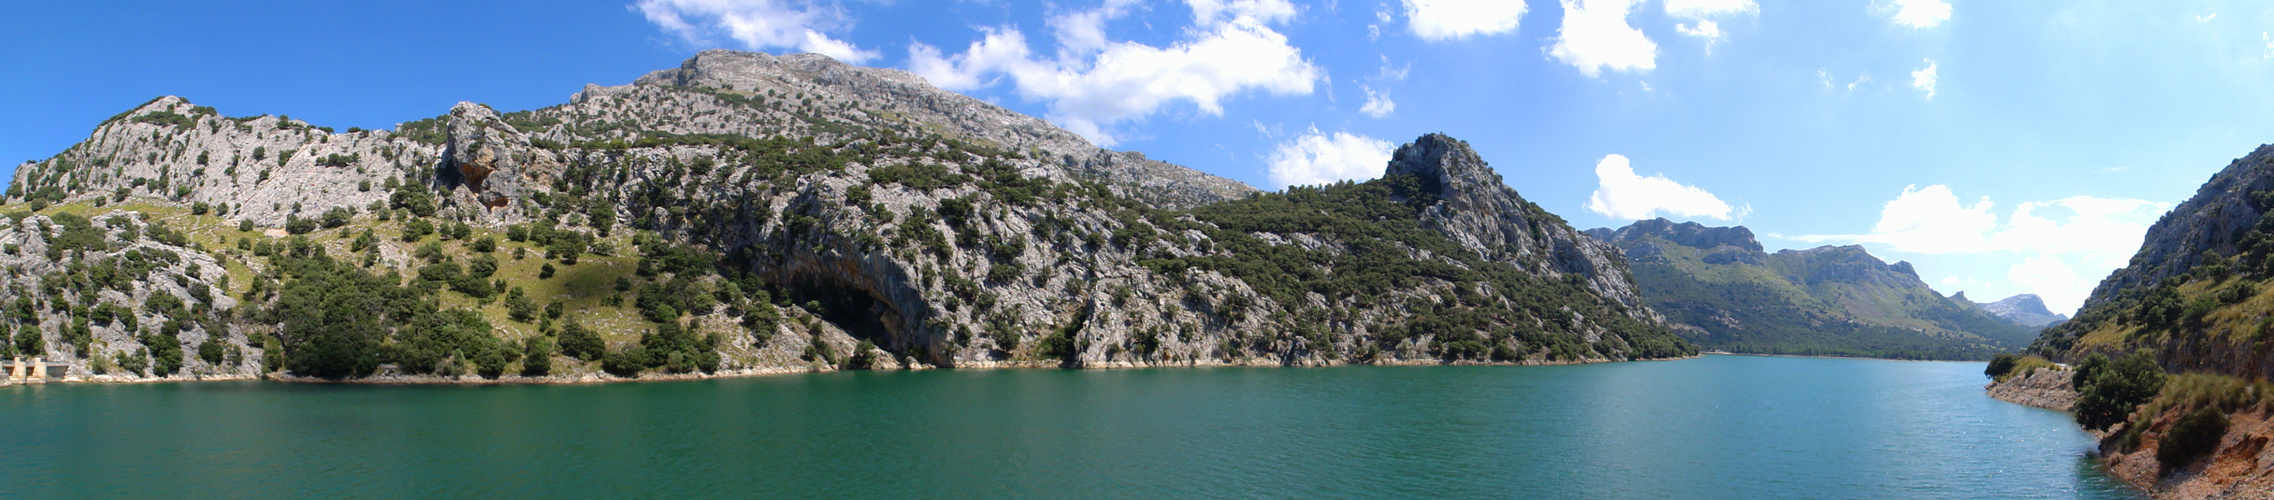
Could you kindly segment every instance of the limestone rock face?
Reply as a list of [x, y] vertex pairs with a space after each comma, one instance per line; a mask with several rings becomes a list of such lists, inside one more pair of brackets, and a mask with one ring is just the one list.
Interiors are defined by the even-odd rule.
[[163, 96], [100, 124], [87, 140], [51, 158], [19, 165], [10, 188], [18, 191], [9, 198], [20, 200], [47, 192], [49, 204], [155, 198], [185, 204], [225, 205], [229, 220], [251, 220], [257, 227], [280, 228], [292, 217], [313, 218], [334, 207], [363, 208], [388, 196], [381, 186], [404, 166], [432, 162], [440, 150], [384, 131], [335, 132], [282, 116], [224, 117], [211, 108], [197, 106], [180, 97]]
[[2252, 198], [2253, 193], [2274, 190], [2274, 144], [2261, 146], [2248, 155], [2235, 160], [2200, 187], [2195, 195], [2171, 210], [2151, 226], [2141, 247], [2127, 266], [2114, 272], [2100, 283], [2086, 302], [2084, 309], [2090, 309], [2123, 290], [2152, 287], [2168, 278], [2186, 273], [2202, 263], [2207, 255], [2234, 255], [2239, 236], [2255, 226], [2268, 208]]
[[475, 205], [492, 209], [505, 208], [514, 200], [524, 199], [544, 188], [538, 179], [559, 171], [559, 163], [551, 152], [533, 147], [527, 136], [505, 122], [488, 106], [460, 101], [448, 114], [447, 129], [448, 137], [441, 167], [442, 178], [460, 186]]
[[[656, 71], [637, 79], [631, 87], [691, 87], [730, 94], [787, 98], [799, 102], [854, 103], [852, 112], [890, 122], [920, 123], [949, 135], [1015, 151], [1038, 151], [1055, 167], [1079, 179], [1101, 181], [1129, 190], [1129, 195], [1168, 208], [1185, 208], [1245, 196], [1257, 190], [1235, 181], [1144, 157], [1141, 153], [1102, 150], [1080, 136], [1035, 117], [1023, 115], [977, 99], [935, 88], [914, 74], [899, 70], [851, 66], [819, 54], [775, 55], [716, 49], [701, 52], [677, 68]], [[637, 91], [594, 87], [578, 95], [579, 102], [603, 95], [621, 95]]]
[[1424, 223], [1473, 251], [1492, 259], [1514, 262], [1525, 270], [1557, 278], [1570, 273], [1584, 278], [1595, 292], [1632, 307], [1637, 314], [1648, 314], [1628, 277], [1623, 255], [1618, 248], [1571, 228], [1560, 218], [1521, 198], [1467, 143], [1442, 134], [1427, 134], [1395, 151], [1384, 178], [1411, 177], [1423, 192], [1435, 193], [1436, 199], [1422, 210]]
[[[624, 86], [586, 86], [563, 105], [503, 113], [472, 102], [389, 131], [333, 131], [278, 117], [229, 118], [175, 97], [162, 98], [105, 123], [83, 144], [19, 169], [8, 203], [110, 211], [120, 202], [147, 204], [203, 242], [173, 245], [196, 270], [133, 276], [130, 297], [38, 286], [0, 286], [0, 305], [21, 298], [51, 308], [140, 301], [154, 293], [213, 281], [214, 326], [180, 333], [183, 343], [223, 338], [245, 357], [198, 373], [261, 374], [260, 344], [291, 319], [263, 316], [295, 278], [274, 256], [325, 257], [404, 282], [444, 307], [484, 316], [501, 340], [519, 342], [583, 317], [617, 353], [646, 343], [658, 324], [675, 323], [715, 345], [723, 373], [765, 373], [846, 367], [1135, 366], [1582, 362], [1693, 355], [1639, 299], [1620, 253], [1518, 196], [1467, 144], [1443, 135], [1423, 136], [1385, 167], [1391, 177], [1430, 186], [1419, 191], [1373, 183], [1337, 191], [1397, 219], [1339, 217], [1329, 227], [1288, 220], [1270, 207], [1306, 202], [1314, 192], [1265, 194], [1237, 182], [1127, 152], [1105, 150], [1048, 122], [939, 89], [904, 71], [849, 66], [825, 57], [713, 50]], [[92, 326], [94, 344], [62, 350], [88, 369], [151, 341]], [[25, 254], [39, 254], [50, 232], [36, 216], [0, 229], [0, 242], [21, 240]], [[561, 380], [601, 378], [597, 361], [560, 359]], [[463, 373], [413, 373], [395, 366], [377, 368], [382, 380], [457, 380]], [[53, 273], [49, 263], [0, 259], [17, 276]], [[557, 302], [561, 316], [533, 322], [527, 309]], [[69, 262], [98, 262], [123, 249], [107, 246]], [[1348, 275], [1375, 268], [1399, 271], [1360, 279]], [[53, 315], [42, 326], [74, 331]], [[109, 237], [130, 246], [123, 224]]]

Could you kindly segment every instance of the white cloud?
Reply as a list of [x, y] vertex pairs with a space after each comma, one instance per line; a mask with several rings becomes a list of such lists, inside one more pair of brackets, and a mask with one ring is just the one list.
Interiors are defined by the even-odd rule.
[[1884, 245], [1894, 251], [1927, 254], [2011, 254], [2021, 259], [2009, 269], [2007, 279], [2043, 297], [2057, 311], [2074, 310], [2107, 273], [2124, 265], [2138, 248], [2148, 227], [2173, 205], [2149, 201], [2076, 196], [2045, 202], [2020, 203], [2002, 222], [1987, 196], [1969, 204], [1962, 202], [1947, 185], [1932, 185], [1922, 188], [1907, 186], [1901, 195], [1884, 206], [1879, 220], [1867, 235], [1804, 235], [1792, 239], [1815, 242], [1836, 241]]
[[1917, 29], [1934, 27], [1950, 19], [1953, 6], [1942, 0], [1875, 0], [1870, 8], [1874, 12], [1888, 16], [1897, 23]]
[[1368, 98], [1361, 109], [1362, 113], [1374, 118], [1382, 118], [1394, 112], [1396, 105], [1385, 92], [1380, 92], [1368, 86], [1361, 86]]
[[2195, 16], [2198, 23], [2207, 23], [2217, 18], [2218, 14], [2214, 12], [2212, 13]]
[[837, 8], [792, 0], [642, 0], [634, 6], [648, 21], [694, 45], [712, 45], [714, 37], [723, 36], [738, 42], [749, 50], [786, 49], [823, 54], [846, 62], [861, 63], [877, 57], [879, 53], [861, 49], [851, 43], [828, 36], [824, 32], [850, 26], [850, 21]]
[[1733, 207], [1703, 189], [1678, 183], [1662, 175], [1645, 177], [1636, 174], [1627, 157], [1611, 153], [1599, 161], [1596, 170], [1599, 181], [1599, 188], [1592, 195], [1587, 210], [1618, 219], [1639, 220], [1655, 218], [1661, 214], [1688, 217], [1708, 217], [1720, 220], [1728, 220], [1746, 215], [1747, 210]]
[[1854, 91], [1860, 86], [1869, 84], [1873, 82], [1873, 78], [1867, 73], [1860, 73], [1857, 78], [1846, 85], [1846, 89], [1850, 91]]
[[1221, 115], [1221, 99], [1243, 91], [1260, 90], [1277, 95], [1309, 94], [1323, 72], [1268, 25], [1285, 22], [1295, 15], [1295, 7], [1284, 0], [1187, 0], [1194, 13], [1194, 23], [1183, 40], [1162, 48], [1126, 41], [1104, 42], [1102, 25], [1128, 4], [1115, 1], [1092, 13], [1071, 14], [1051, 23], [1061, 39], [1061, 52], [1052, 59], [1033, 55], [1023, 34], [1013, 27], [984, 28], [985, 35], [962, 53], [948, 56], [931, 46], [916, 42], [910, 46], [910, 69], [935, 85], [951, 90], [971, 90], [995, 85], [1000, 77], [1008, 77], [1023, 98], [1050, 102], [1047, 118], [1104, 146], [1118, 142], [1107, 126], [1119, 122], [1141, 118], [1174, 101], [1189, 101], [1205, 114]]
[[1665, 0], [1664, 9], [1668, 16], [1702, 18], [1717, 15], [1750, 13], [1757, 12], [1759, 6], [1752, 0]]
[[1403, 0], [1410, 31], [1422, 40], [1439, 41], [1458, 39], [1473, 35], [1491, 35], [1515, 31], [1527, 9], [1525, 3], [1519, 0]]
[[1628, 24], [1626, 17], [1636, 0], [1561, 0], [1565, 13], [1556, 41], [1549, 51], [1551, 57], [1573, 66], [1590, 77], [1597, 77], [1603, 69], [1646, 72], [1655, 68], [1656, 45], [1639, 30]]
[[1389, 142], [1343, 132], [1324, 134], [1314, 128], [1288, 142], [1278, 145], [1269, 158], [1269, 176], [1271, 181], [1281, 186], [1326, 184], [1343, 180], [1362, 180], [1374, 178], [1382, 174], [1391, 158], [1394, 145]]
[[1105, 24], [1128, 13], [1128, 8], [1137, 4], [1140, 0], [1109, 0], [1098, 9], [1078, 11], [1051, 17], [1045, 21], [1054, 31], [1063, 52], [1078, 52], [1098, 50], [1106, 46], [1108, 42], [1105, 32]]
[[1924, 91], [1927, 99], [1932, 99], [1936, 94], [1936, 88], [1938, 79], [1936, 62], [1930, 58], [1924, 60], [1928, 65], [1924, 68], [1910, 73], [1913, 79], [1912, 87]]
[[1703, 39], [1708, 53], [1712, 52], [1712, 46], [1726, 35], [1712, 18], [1726, 16], [1754, 14], [1758, 12], [1758, 5], [1752, 0], [1666, 0], [1663, 5], [1665, 13], [1670, 17], [1689, 19], [1690, 23], [1677, 23], [1676, 28], [1678, 33]]

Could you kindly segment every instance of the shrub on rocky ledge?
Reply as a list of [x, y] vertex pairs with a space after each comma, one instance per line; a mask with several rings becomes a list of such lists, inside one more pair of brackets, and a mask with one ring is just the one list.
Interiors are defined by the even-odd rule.
[[2212, 407], [2206, 406], [2190, 412], [2173, 423], [2158, 444], [2156, 456], [2165, 471], [2175, 469], [2203, 455], [2216, 449], [2227, 430], [2229, 422], [2223, 413]]

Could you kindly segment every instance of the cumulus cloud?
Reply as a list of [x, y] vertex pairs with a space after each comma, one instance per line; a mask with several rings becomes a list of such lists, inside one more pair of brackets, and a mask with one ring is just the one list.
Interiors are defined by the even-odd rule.
[[1360, 111], [1364, 114], [1376, 118], [1382, 118], [1394, 112], [1396, 105], [1385, 92], [1378, 91], [1369, 86], [1361, 86], [1368, 98]]
[[1097, 10], [1073, 13], [1051, 20], [1061, 43], [1056, 57], [1034, 55], [1024, 35], [1014, 27], [982, 28], [983, 37], [958, 54], [950, 55], [923, 43], [910, 44], [910, 69], [933, 84], [951, 90], [971, 90], [992, 86], [1007, 77], [1022, 98], [1049, 102], [1047, 118], [1104, 146], [1119, 142], [1108, 127], [1114, 123], [1142, 118], [1175, 101], [1190, 102], [1205, 114], [1221, 115], [1223, 98], [1245, 91], [1260, 90], [1276, 95], [1309, 94], [1323, 72], [1270, 26], [1293, 19], [1296, 8], [1285, 0], [1187, 0], [1195, 19], [1184, 40], [1162, 48], [1125, 41], [1105, 41], [1102, 24], [1118, 16], [1131, 2], [1111, 2]]
[[2050, 201], [2020, 203], [2001, 221], [1993, 202], [1985, 196], [1967, 204], [1945, 185], [1932, 185], [1922, 188], [1907, 186], [1901, 195], [1884, 205], [1880, 218], [1869, 234], [1799, 236], [1800, 241], [1867, 243], [1883, 245], [1895, 251], [1928, 254], [2008, 254], [2021, 259], [2009, 268], [2007, 279], [2042, 296], [2053, 309], [2066, 311], [2078, 307], [2106, 273], [2125, 265], [2138, 248], [2148, 227], [2173, 205], [2142, 200], [2074, 196]]
[[1942, 0], [1875, 0], [1870, 9], [1882, 15], [1887, 15], [1898, 24], [1914, 28], [1928, 28], [1936, 26], [1950, 19], [1953, 6]]
[[1688, 22], [1678, 23], [1676, 29], [1678, 33], [1703, 39], [1710, 55], [1713, 44], [1726, 36], [1714, 19], [1719, 17], [1756, 14], [1759, 6], [1752, 0], [1666, 0], [1663, 5], [1665, 13], [1670, 17], [1689, 20]]
[[1279, 144], [1269, 158], [1269, 176], [1272, 182], [1281, 186], [1326, 184], [1343, 180], [1362, 180], [1374, 178], [1382, 174], [1391, 158], [1394, 144], [1366, 136], [1340, 132], [1325, 134], [1314, 128], [1286, 143]]
[[1935, 96], [1938, 77], [1937, 72], [1937, 64], [1932, 58], [1923, 60], [1928, 64], [1925, 68], [1911, 72], [1913, 80], [1912, 87], [1924, 91], [1926, 99], [1931, 99]]
[[1439, 41], [1458, 39], [1474, 35], [1491, 35], [1515, 31], [1527, 9], [1524, 1], [1514, 0], [1403, 0], [1410, 31], [1422, 40]]
[[694, 45], [711, 45], [721, 36], [736, 41], [749, 50], [784, 49], [823, 54], [846, 62], [861, 63], [877, 57], [877, 52], [861, 49], [851, 43], [828, 36], [825, 32], [848, 27], [852, 23], [840, 10], [830, 6], [792, 0], [642, 0], [634, 6], [648, 21]]
[[1627, 16], [1637, 0], [1561, 0], [1565, 14], [1555, 42], [1549, 49], [1549, 56], [1577, 68], [1584, 74], [1595, 78], [1603, 70], [1646, 72], [1655, 68], [1656, 44], [1627, 22]]
[[1746, 215], [1747, 210], [1733, 207], [1705, 190], [1673, 181], [1662, 175], [1645, 177], [1637, 175], [1630, 164], [1630, 160], [1622, 155], [1610, 154], [1599, 161], [1596, 170], [1600, 185], [1592, 195], [1587, 209], [1593, 212], [1618, 219], [1641, 220], [1667, 215], [1686, 217], [1707, 217], [1720, 220], [1728, 220]]

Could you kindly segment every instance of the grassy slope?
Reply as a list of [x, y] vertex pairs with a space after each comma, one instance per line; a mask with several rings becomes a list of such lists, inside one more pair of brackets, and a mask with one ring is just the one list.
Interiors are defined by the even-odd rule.
[[[627, 298], [622, 305], [609, 306], [605, 299], [618, 294], [613, 285], [618, 278], [633, 276], [638, 259], [627, 235], [619, 234], [601, 240], [617, 247], [616, 256], [585, 254], [573, 265], [543, 258], [545, 249], [529, 243], [509, 241], [501, 230], [478, 228], [465, 240], [441, 240], [445, 255], [462, 262], [480, 254], [468, 247], [471, 241], [487, 236], [497, 238], [498, 271], [492, 279], [505, 279], [509, 286], [520, 287], [541, 306], [551, 299], [564, 302], [564, 319], [573, 317], [612, 343], [633, 342], [655, 325], [642, 318]], [[211, 215], [192, 215], [190, 209], [166, 201], [132, 199], [98, 206], [83, 202], [48, 207], [39, 214], [69, 213], [96, 219], [118, 213], [134, 212], [183, 232], [195, 244], [220, 257], [229, 272], [228, 295], [241, 298], [259, 273], [266, 268], [265, 260], [237, 247], [239, 239], [280, 244], [282, 229], [257, 227], [241, 232], [233, 219]], [[359, 214], [350, 225], [307, 233], [311, 241], [325, 246], [329, 254], [355, 260], [349, 247], [355, 236], [367, 229], [373, 230], [384, 255], [397, 255], [407, 262], [401, 267], [391, 267], [385, 259], [369, 269], [382, 274], [391, 269], [410, 277], [423, 262], [409, 257], [419, 245], [439, 239], [431, 234], [414, 243], [402, 241], [401, 220], [379, 221], [373, 214]], [[518, 340], [537, 334], [538, 324], [511, 321], [501, 295], [485, 301], [449, 291], [440, 294], [443, 307], [476, 310], [495, 327], [500, 338]], [[555, 373], [581, 372], [573, 363], [555, 360]], [[30, 207], [20, 204], [0, 204], [0, 213], [24, 212]], [[550, 262], [557, 271], [550, 279], [540, 279], [541, 267]], [[528, 252], [525, 258], [513, 259], [516, 248]], [[518, 362], [508, 370], [518, 372]]]

